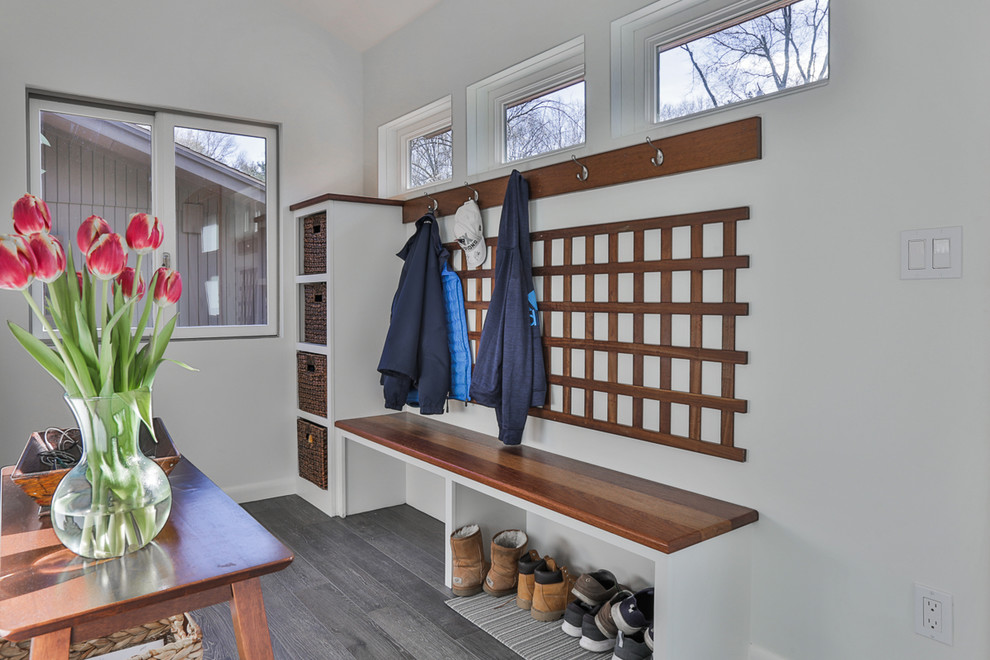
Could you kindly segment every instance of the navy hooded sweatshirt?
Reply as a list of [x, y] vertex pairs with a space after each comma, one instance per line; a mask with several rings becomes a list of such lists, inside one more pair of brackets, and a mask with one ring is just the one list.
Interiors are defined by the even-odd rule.
[[482, 331], [470, 389], [471, 397], [478, 403], [495, 408], [499, 429], [499, 439], [506, 445], [519, 445], [530, 407], [539, 407], [545, 404], [547, 387], [536, 298], [532, 282], [532, 263], [528, 211], [529, 193], [528, 184], [519, 172], [514, 170], [509, 177], [499, 228], [494, 280], [489, 308]]
[[381, 373], [386, 409], [402, 410], [412, 389], [418, 389], [419, 408], [423, 414], [443, 414], [451, 380], [450, 353], [448, 343], [445, 298], [440, 272], [448, 257], [448, 252], [441, 244], [436, 220], [431, 213], [417, 220], [415, 233], [397, 255], [404, 261], [397, 289], [392, 303], [390, 324], [378, 369]]

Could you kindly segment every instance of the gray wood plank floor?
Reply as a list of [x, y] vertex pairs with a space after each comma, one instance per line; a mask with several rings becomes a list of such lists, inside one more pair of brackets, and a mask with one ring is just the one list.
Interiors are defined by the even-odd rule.
[[[520, 657], [445, 605], [452, 595], [444, 586], [444, 553], [446, 540], [442, 523], [406, 505], [340, 518], [331, 518], [296, 495], [246, 503], [243, 507], [295, 553], [295, 560], [287, 569], [261, 578], [275, 658], [279, 660], [380, 659], [472, 659], [500, 660]], [[204, 660], [236, 660], [237, 654], [228, 604], [222, 604], [192, 612], [204, 634]]]

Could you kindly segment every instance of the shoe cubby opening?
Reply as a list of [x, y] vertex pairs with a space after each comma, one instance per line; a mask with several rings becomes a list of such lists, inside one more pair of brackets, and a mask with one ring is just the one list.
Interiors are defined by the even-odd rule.
[[503, 530], [516, 529], [524, 531], [528, 537], [528, 548], [534, 548], [543, 556], [548, 555], [567, 567], [574, 576], [600, 569], [611, 570], [622, 584], [631, 589], [639, 589], [652, 586], [656, 570], [654, 560], [622, 548], [601, 537], [574, 529], [572, 525], [552, 520], [533, 511], [528, 511], [505, 501], [501, 498], [482, 493], [468, 485], [453, 483], [454, 515], [450, 532], [471, 523], [480, 525], [486, 558], [490, 560], [490, 547], [493, 536]]

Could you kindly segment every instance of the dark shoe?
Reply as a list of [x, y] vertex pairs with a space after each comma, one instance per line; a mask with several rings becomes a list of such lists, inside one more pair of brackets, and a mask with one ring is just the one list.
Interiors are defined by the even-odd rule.
[[644, 634], [644, 640], [646, 644], [651, 651], [654, 649], [654, 624], [652, 621], [647, 628]]
[[646, 628], [653, 619], [654, 595], [654, 588], [651, 587], [640, 591], [633, 595], [612, 606], [612, 617], [619, 631], [631, 635]]
[[598, 612], [595, 618], [595, 623], [601, 633], [605, 636], [614, 640], [618, 633], [618, 629], [612, 617], [612, 607], [625, 599], [633, 595], [629, 590], [622, 590], [617, 593], [606, 603], [602, 607]]
[[580, 647], [589, 651], [596, 652], [604, 652], [613, 649], [616, 643], [615, 637], [609, 637], [601, 632], [596, 624], [594, 615], [589, 614], [584, 617], [581, 629], [581, 637], [579, 641]]
[[532, 605], [534, 588], [534, 573], [537, 568], [545, 568], [548, 557], [541, 558], [536, 549], [530, 549], [528, 554], [522, 556], [518, 561], [518, 571], [519, 575], [518, 579], [516, 605], [521, 609], [530, 610]]
[[568, 604], [565, 610], [561, 627], [562, 631], [569, 636], [577, 638], [582, 637], [582, 625], [587, 614], [593, 618], [600, 606], [594, 606], [575, 600]]
[[652, 651], [645, 643], [642, 632], [628, 635], [620, 631], [615, 642], [614, 651], [612, 658], [615, 660], [644, 660], [652, 657]]
[[576, 581], [573, 592], [576, 597], [586, 603], [592, 605], [603, 603], [607, 601], [618, 592], [619, 586], [614, 575], [606, 570], [599, 570], [594, 572], [581, 575]]

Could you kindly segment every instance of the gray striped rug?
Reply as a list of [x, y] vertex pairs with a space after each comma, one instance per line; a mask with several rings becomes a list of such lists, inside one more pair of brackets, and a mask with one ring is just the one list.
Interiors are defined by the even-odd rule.
[[561, 629], [561, 621], [543, 622], [533, 619], [529, 612], [515, 607], [515, 595], [496, 598], [483, 592], [475, 596], [454, 598], [445, 602], [449, 607], [527, 660], [605, 660], [612, 657], [612, 653], [594, 653], [581, 648], [577, 639], [566, 635]]

